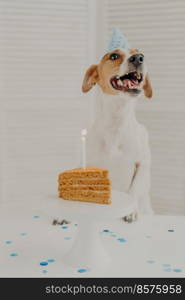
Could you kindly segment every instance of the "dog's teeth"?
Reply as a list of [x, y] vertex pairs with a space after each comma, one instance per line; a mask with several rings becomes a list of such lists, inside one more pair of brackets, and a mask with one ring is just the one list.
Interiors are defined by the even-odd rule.
[[116, 76], [116, 79], [119, 79], [119, 76]]
[[118, 85], [122, 86], [123, 84], [121, 80], [118, 80]]

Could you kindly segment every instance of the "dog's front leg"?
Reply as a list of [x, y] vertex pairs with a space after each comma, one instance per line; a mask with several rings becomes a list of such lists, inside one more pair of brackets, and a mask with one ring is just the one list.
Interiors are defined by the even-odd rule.
[[149, 144], [148, 134], [146, 130], [142, 127], [141, 134], [140, 133], [141, 142], [142, 146], [143, 144], [142, 153], [142, 160], [138, 163], [136, 163], [136, 170], [132, 181], [128, 192], [132, 197], [136, 199], [138, 207], [138, 211], [139, 213], [143, 213], [152, 214], [153, 212], [151, 205], [150, 198], [151, 173], [151, 156]]
[[136, 199], [138, 207], [138, 211], [142, 213], [152, 213], [152, 210], [150, 200], [150, 164], [144, 162], [140, 164], [137, 164], [135, 174], [129, 190], [128, 193], [135, 199]]

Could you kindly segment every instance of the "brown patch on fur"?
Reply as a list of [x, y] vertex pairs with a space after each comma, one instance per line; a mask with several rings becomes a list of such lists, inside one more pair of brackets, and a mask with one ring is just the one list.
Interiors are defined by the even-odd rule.
[[[116, 65], [120, 65], [123, 61], [125, 58], [125, 53], [122, 51], [118, 49], [117, 49], [113, 51], [108, 53], [105, 55], [103, 57], [100, 62], [100, 64], [105, 63], [107, 61], [108, 61], [113, 64]], [[118, 54], [121, 56], [118, 59], [114, 60], [110, 60], [110, 56], [114, 53]]]
[[140, 162], [136, 162], [135, 165], [137, 169], [140, 165]]
[[139, 50], [137, 49], [130, 49], [129, 52], [132, 56], [133, 55], [139, 53]]
[[151, 98], [153, 93], [152, 90], [151, 82], [150, 81], [148, 74], [147, 74], [145, 78], [145, 80], [143, 86], [144, 93], [147, 98]]
[[[126, 56], [124, 52], [118, 49], [104, 55], [99, 64], [97, 65], [93, 65], [87, 70], [83, 81], [82, 90], [83, 92], [87, 92], [97, 83], [102, 89], [104, 93], [106, 93], [114, 95], [118, 94], [118, 91], [114, 90], [112, 87], [110, 83], [110, 78], [118, 74], [119, 68], [121, 64], [124, 60]], [[111, 60], [110, 57], [112, 53], [116, 53], [120, 55], [120, 57], [119, 58], [115, 60]]]
[[98, 74], [97, 65], [91, 65], [87, 70], [85, 74], [85, 75], [82, 86], [82, 90], [85, 94], [87, 92], [97, 83], [98, 79]]

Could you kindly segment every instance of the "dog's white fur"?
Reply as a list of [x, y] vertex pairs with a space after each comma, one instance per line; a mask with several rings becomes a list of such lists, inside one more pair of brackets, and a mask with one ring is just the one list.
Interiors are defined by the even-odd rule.
[[140, 212], [147, 213], [151, 213], [150, 196], [150, 163], [151, 165], [150, 151], [148, 141], [148, 135], [145, 127], [136, 121], [135, 110], [135, 105], [136, 99], [121, 98], [115, 99], [115, 96], [109, 95], [101, 94], [99, 101], [101, 101], [101, 107], [94, 123], [88, 134], [87, 144], [88, 162], [89, 165], [104, 167], [109, 169], [112, 182], [113, 189], [121, 191], [126, 191], [138, 200], [138, 206]]
[[[96, 166], [108, 168], [110, 170], [110, 174], [113, 189], [126, 192], [127, 192], [138, 201], [138, 211], [142, 213], [152, 213], [150, 198], [150, 174], [151, 158], [147, 131], [144, 126], [137, 121], [135, 113], [135, 107], [138, 96], [134, 97], [122, 92], [116, 95], [105, 94], [100, 87], [98, 87], [99, 91], [98, 99], [99, 103], [99, 110], [97, 114], [93, 125], [88, 134], [87, 142], [88, 164]], [[126, 58], [120, 66], [120, 74], [127, 72], [127, 60]], [[146, 76], [146, 63], [143, 67], [143, 72]], [[127, 59], [129, 54], [127, 52]]]

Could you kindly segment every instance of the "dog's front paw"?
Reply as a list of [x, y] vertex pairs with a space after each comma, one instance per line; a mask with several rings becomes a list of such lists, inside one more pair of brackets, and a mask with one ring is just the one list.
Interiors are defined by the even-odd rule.
[[138, 218], [138, 213], [136, 212], [134, 212], [122, 218], [123, 221], [129, 223], [131, 223], [137, 220]]

